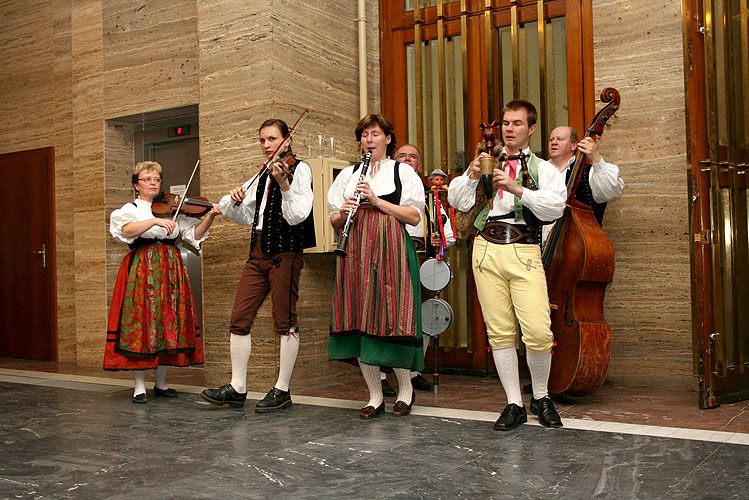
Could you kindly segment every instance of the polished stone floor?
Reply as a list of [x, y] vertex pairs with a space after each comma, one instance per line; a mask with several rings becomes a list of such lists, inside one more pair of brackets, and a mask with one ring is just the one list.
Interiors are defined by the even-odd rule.
[[[491, 430], [495, 412], [418, 405], [412, 415], [401, 419], [387, 413], [370, 422], [358, 419], [360, 401], [294, 394], [294, 406], [274, 414], [254, 414], [252, 400], [241, 410], [212, 407], [198, 398], [199, 386], [173, 383], [180, 391], [179, 399], [155, 399], [150, 389], [148, 405], [132, 405], [130, 381], [123, 377], [101, 378], [0, 368], [0, 498], [164, 498], [479, 498], [667, 498], [749, 498], [749, 434], [597, 421], [589, 418], [565, 417], [565, 429], [545, 429], [531, 416], [528, 423], [507, 434]], [[189, 374], [169, 379], [185, 382]]]

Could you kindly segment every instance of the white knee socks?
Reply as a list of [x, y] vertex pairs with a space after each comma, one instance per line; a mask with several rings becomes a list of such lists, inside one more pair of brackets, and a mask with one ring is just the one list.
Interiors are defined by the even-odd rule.
[[145, 370], [133, 370], [134, 385], [134, 389], [133, 396], [137, 396], [139, 394], [146, 394], [145, 380], [146, 376]]
[[402, 401], [410, 405], [413, 392], [413, 388], [411, 382], [411, 378], [409, 370], [404, 368], [393, 368], [398, 382], [398, 390], [397, 401]]
[[538, 400], [548, 396], [548, 391], [547, 386], [550, 373], [551, 359], [551, 353], [537, 354], [527, 353], [527, 361], [531, 377], [534, 399]]
[[281, 344], [280, 349], [280, 363], [278, 379], [275, 385], [276, 388], [282, 391], [288, 391], [299, 348], [299, 337], [297, 333], [290, 333], [287, 335], [281, 335], [280, 340]]
[[514, 347], [500, 349], [492, 349], [493, 358], [504, 390], [506, 394], [508, 404], [515, 404], [521, 407], [523, 406], [518, 369], [518, 360], [516, 351]]
[[377, 408], [383, 403], [384, 399], [382, 391], [382, 386], [380, 376], [380, 370], [379, 366], [364, 363], [359, 360], [360, 368], [368, 388], [370, 396], [367, 406], [374, 406], [372, 407]]
[[231, 334], [230, 343], [230, 347], [232, 371], [232, 378], [230, 383], [236, 392], [241, 394], [246, 392], [246, 381], [247, 367], [251, 352], [251, 335], [241, 335]]
[[159, 365], [155, 370], [155, 387], [164, 390], [168, 389], [168, 386], [166, 382], [167, 366]]

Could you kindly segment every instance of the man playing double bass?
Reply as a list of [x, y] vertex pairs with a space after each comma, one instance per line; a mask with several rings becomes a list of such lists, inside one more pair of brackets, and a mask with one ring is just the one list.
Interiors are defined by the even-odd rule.
[[[491, 208], [486, 207], [474, 224], [479, 230], [473, 245], [472, 264], [477, 292], [493, 357], [508, 403], [494, 425], [495, 430], [508, 431], [527, 421], [527, 415], [522, 399], [515, 342], [516, 337], [515, 322], [520, 324], [532, 380], [533, 394], [530, 407], [543, 426], [560, 427], [562, 422], [548, 394], [547, 387], [551, 364], [552, 333], [550, 327], [550, 309], [545, 274], [538, 242], [538, 226], [557, 220], [563, 214], [566, 191], [563, 177], [551, 164], [542, 162], [530, 151], [529, 140], [536, 129], [537, 113], [532, 103], [520, 99], [507, 102], [502, 112], [501, 128], [504, 145], [503, 153], [510, 155], [525, 154], [524, 159], [505, 161], [493, 171], [492, 182], [496, 191]], [[473, 160], [465, 173], [451, 181], [448, 193], [449, 204], [466, 213], [476, 204], [476, 192], [480, 177], [480, 158], [490, 156], [483, 152]]]
[[[585, 167], [576, 195], [577, 200], [592, 207], [595, 218], [600, 226], [607, 203], [621, 196], [624, 185], [623, 181], [619, 176], [619, 169], [617, 165], [605, 162], [598, 150], [598, 145], [592, 137], [586, 137], [580, 140], [577, 132], [574, 128], [567, 126], [560, 126], [551, 131], [549, 142], [549, 149], [550, 159], [541, 163], [549, 163], [556, 167], [565, 178], [565, 183], [569, 182], [577, 151], [583, 151], [591, 164]], [[543, 242], [545, 242], [552, 225], [545, 225], [543, 229]]]

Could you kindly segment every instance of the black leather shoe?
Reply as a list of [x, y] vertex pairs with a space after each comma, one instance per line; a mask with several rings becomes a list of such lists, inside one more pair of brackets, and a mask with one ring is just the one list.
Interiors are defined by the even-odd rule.
[[539, 400], [531, 399], [530, 409], [533, 414], [537, 416], [540, 423], [544, 426], [558, 428], [563, 426], [561, 419], [553, 404], [552, 400], [548, 396]]
[[511, 430], [517, 427], [521, 424], [527, 422], [527, 415], [525, 407], [521, 407], [513, 403], [506, 406], [498, 419], [495, 423], [493, 427], [494, 430], [505, 431]]
[[201, 397], [210, 403], [219, 406], [226, 404], [234, 408], [239, 408], [243, 406], [247, 395], [246, 393], [237, 393], [229, 383], [219, 388], [204, 389], [201, 393]]
[[370, 405], [366, 406], [360, 410], [360, 415], [359, 415], [361, 419], [371, 419], [377, 417], [379, 414], [384, 412], [385, 406], [384, 402], [376, 408]]
[[434, 390], [433, 384], [420, 374], [419, 374], [412, 378], [411, 379], [411, 383], [414, 389], [431, 392]]
[[383, 396], [386, 397], [394, 397], [397, 395], [395, 391], [386, 379], [381, 380], [382, 384], [382, 388]]
[[292, 404], [291, 396], [289, 391], [282, 391], [274, 387], [273, 387], [262, 400], [257, 403], [255, 409], [256, 412], [270, 412], [279, 410]]
[[159, 389], [159, 388], [154, 386], [154, 392], [155, 396], [160, 397], [173, 398], [177, 398], [178, 396], [177, 391], [172, 388], [163, 389]]
[[148, 402], [146, 393], [142, 393], [132, 397], [132, 402], [135, 404], [145, 404]]

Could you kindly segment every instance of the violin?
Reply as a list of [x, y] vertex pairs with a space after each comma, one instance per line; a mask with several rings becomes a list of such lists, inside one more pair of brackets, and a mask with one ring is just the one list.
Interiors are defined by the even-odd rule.
[[206, 214], [213, 208], [213, 204], [206, 198], [202, 197], [185, 198], [180, 207], [180, 198], [177, 194], [161, 192], [153, 201], [151, 208], [153, 215], [160, 218], [171, 218], [178, 214], [194, 217], [200, 217]]
[[276, 161], [280, 162], [281, 168], [283, 172], [283, 176], [291, 183], [293, 179], [294, 170], [295, 170], [292, 166], [298, 161], [290, 148], [280, 154]]

